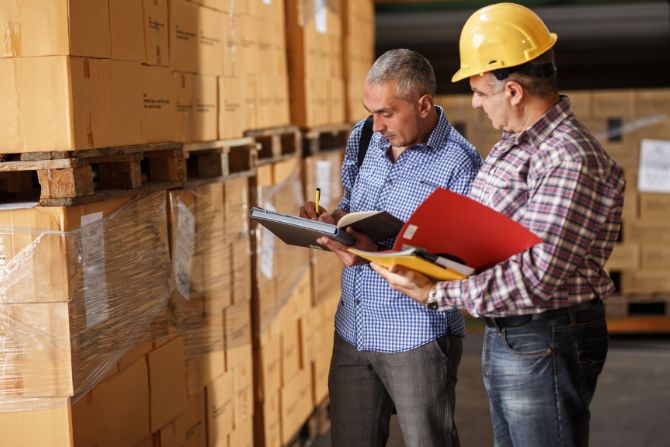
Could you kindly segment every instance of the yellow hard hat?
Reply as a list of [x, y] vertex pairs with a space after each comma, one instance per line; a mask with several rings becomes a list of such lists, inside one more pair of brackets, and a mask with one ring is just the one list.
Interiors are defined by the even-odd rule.
[[459, 46], [460, 54], [460, 68], [452, 78], [452, 83], [469, 77], [491, 71], [521, 65], [536, 58], [551, 48], [557, 40], [557, 35], [549, 31], [541, 19], [531, 10], [523, 6], [512, 3], [499, 3], [484, 7], [475, 12], [466, 22], [461, 33]]

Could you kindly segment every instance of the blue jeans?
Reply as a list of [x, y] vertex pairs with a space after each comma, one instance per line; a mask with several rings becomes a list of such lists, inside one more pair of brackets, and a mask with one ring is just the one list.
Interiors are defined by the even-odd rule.
[[590, 413], [589, 406], [595, 390], [598, 376], [603, 368], [608, 348], [608, 337], [603, 304], [589, 309], [550, 319], [532, 321], [520, 327], [500, 329], [486, 327], [482, 357], [482, 371], [490, 402], [490, 409], [496, 446], [588, 446]]

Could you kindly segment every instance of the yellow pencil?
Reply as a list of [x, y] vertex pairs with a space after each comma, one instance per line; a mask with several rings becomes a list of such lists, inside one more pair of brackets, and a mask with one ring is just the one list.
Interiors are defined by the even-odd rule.
[[315, 211], [318, 216], [319, 213], [319, 208], [320, 192], [321, 194], [320, 188], [316, 188], [315, 195]]

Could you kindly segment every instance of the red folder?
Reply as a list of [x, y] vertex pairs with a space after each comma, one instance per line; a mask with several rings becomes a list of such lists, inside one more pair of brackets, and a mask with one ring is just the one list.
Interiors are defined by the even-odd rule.
[[397, 251], [410, 246], [422, 249], [432, 254], [454, 257], [464, 264], [479, 271], [490, 267], [543, 241], [529, 230], [500, 212], [464, 196], [444, 189], [438, 188], [421, 203], [402, 228], [396, 240], [392, 250]]

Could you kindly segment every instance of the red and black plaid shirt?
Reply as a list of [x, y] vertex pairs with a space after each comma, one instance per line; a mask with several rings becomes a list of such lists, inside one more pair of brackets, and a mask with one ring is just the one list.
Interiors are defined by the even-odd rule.
[[623, 173], [594, 137], [569, 110], [569, 99], [563, 98], [531, 127], [518, 134], [505, 134], [493, 148], [473, 184], [470, 197], [501, 212], [520, 223], [542, 238], [543, 242], [491, 268], [461, 281], [439, 283], [438, 291], [442, 308], [463, 307], [476, 316], [503, 316], [536, 313], [549, 309], [566, 306], [598, 297], [605, 300], [615, 289], [603, 267], [616, 242], [620, 227], [625, 183]]

